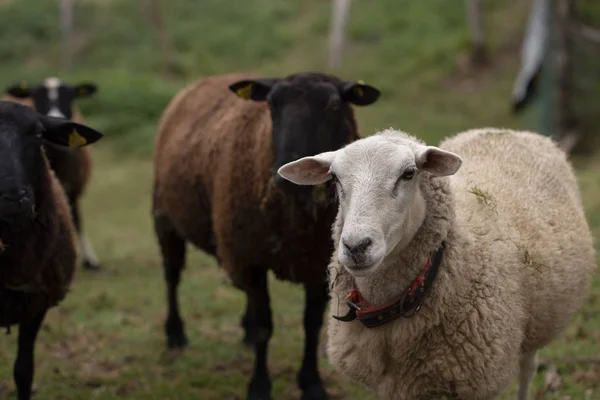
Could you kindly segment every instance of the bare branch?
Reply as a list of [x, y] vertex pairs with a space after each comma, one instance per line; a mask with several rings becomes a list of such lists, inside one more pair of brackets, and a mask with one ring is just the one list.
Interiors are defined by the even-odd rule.
[[570, 28], [571, 32], [596, 45], [600, 45], [600, 29], [586, 25], [582, 23], [572, 23]]
[[600, 357], [592, 358], [582, 358], [573, 357], [569, 358], [553, 358], [545, 360], [540, 360], [538, 369], [543, 369], [547, 368], [552, 365], [557, 364], [596, 364], [600, 365]]
[[158, 40], [160, 50], [162, 55], [163, 63], [163, 68], [166, 75], [180, 76], [184, 73], [177, 60], [176, 53], [164, 20], [163, 11], [163, 0], [146, 0], [145, 5], [149, 21]]

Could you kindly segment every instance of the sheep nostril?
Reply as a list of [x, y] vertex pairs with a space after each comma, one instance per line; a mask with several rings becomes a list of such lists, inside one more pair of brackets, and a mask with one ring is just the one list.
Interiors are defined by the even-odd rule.
[[368, 237], [361, 240], [357, 243], [355, 243], [349, 244], [348, 242], [343, 240], [342, 242], [347, 251], [354, 255], [360, 254], [365, 252], [372, 244], [373, 242], [371, 238]]

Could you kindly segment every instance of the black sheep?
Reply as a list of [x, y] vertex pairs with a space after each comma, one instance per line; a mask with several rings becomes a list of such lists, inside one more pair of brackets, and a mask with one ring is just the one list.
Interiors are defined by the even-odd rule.
[[65, 119], [43, 116], [30, 108], [13, 102], [0, 101], [0, 327], [8, 327], [19, 323], [18, 353], [14, 367], [14, 375], [19, 400], [30, 399], [34, 365], [34, 345], [37, 334], [47, 310], [56, 305], [65, 297], [76, 269], [77, 253], [75, 234], [66, 197], [60, 183], [50, 168], [42, 146], [44, 141], [66, 147], [78, 147], [97, 141], [103, 135], [83, 125]]

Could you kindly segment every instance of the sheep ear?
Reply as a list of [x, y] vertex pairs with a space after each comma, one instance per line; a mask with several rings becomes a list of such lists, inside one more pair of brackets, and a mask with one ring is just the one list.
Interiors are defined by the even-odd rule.
[[446, 176], [455, 174], [461, 166], [463, 161], [462, 158], [454, 153], [432, 146], [426, 146], [416, 155], [416, 164], [418, 169], [429, 172], [435, 176]]
[[10, 86], [6, 88], [5, 92], [14, 97], [19, 98], [25, 98], [30, 97], [31, 93], [30, 87], [29, 86], [27, 82], [23, 81], [18, 84], [15, 84]]
[[91, 128], [81, 124], [76, 123], [68, 119], [51, 117], [47, 116], [40, 117], [40, 122], [44, 129], [42, 132], [42, 138], [55, 144], [67, 147], [81, 147], [91, 143], [95, 142], [103, 137], [103, 134]]
[[330, 168], [337, 154], [337, 150], [331, 152], [327, 152], [311, 157], [305, 157], [295, 161], [286, 164], [278, 169], [278, 174], [284, 178], [298, 185], [316, 185], [321, 184], [331, 179], [332, 174], [331, 173]]
[[348, 81], [342, 83], [341, 90], [341, 94], [343, 99], [356, 105], [363, 106], [369, 105], [377, 101], [380, 95], [380, 91], [374, 87], [366, 84], [362, 81], [354, 82]]
[[94, 83], [84, 82], [86, 83], [82, 83], [75, 86], [75, 96], [78, 98], [88, 97], [93, 95], [97, 91], [97, 87]]
[[277, 78], [273, 78], [269, 79], [247, 80], [242, 80], [229, 85], [229, 89], [239, 97], [245, 100], [265, 101], [272, 87], [276, 84], [279, 79]]

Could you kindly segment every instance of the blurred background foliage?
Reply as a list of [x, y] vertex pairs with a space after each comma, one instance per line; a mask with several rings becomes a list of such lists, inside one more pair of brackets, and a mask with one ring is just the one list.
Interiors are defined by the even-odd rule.
[[[100, 86], [98, 96], [78, 103], [90, 122], [104, 131], [117, 150], [144, 156], [150, 155], [157, 119], [172, 96], [187, 83], [206, 75], [239, 71], [249, 71], [272, 75], [283, 75], [301, 70], [326, 70], [327, 40], [332, 3], [322, 0], [282, 1], [260, 0], [229, 0], [226, 5], [220, 0], [172, 0], [161, 6], [164, 25], [175, 52], [175, 73], [166, 71], [150, 19], [146, 1], [110, 0], [81, 0], [76, 3], [75, 18], [74, 63], [71, 69], [62, 69], [60, 11], [56, 0], [0, 0], [0, 8], [0, 47], [0, 83], [7, 84], [20, 80], [36, 81], [50, 75], [60, 75], [65, 81], [92, 80]], [[511, 85], [516, 72], [520, 42], [529, 8], [517, 0], [489, 0], [485, 2], [485, 19], [492, 62], [487, 69], [473, 70], [468, 61], [469, 43], [464, 6], [448, 0], [409, 1], [379, 0], [354, 4], [348, 28], [348, 39], [342, 69], [331, 71], [346, 79], [362, 79], [382, 90], [381, 101], [375, 106], [359, 110], [359, 120], [364, 134], [393, 125], [430, 141], [459, 130], [479, 125], [519, 126], [519, 122], [509, 114]]]

